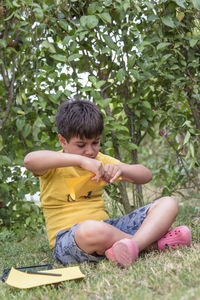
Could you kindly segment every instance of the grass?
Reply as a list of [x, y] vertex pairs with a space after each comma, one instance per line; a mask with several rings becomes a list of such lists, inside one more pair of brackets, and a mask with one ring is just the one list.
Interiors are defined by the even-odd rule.
[[[142, 253], [137, 261], [126, 269], [124, 269], [105, 259], [96, 265], [87, 263], [80, 265], [81, 270], [87, 276], [83, 279], [64, 282], [58, 285], [44, 286], [26, 290], [15, 289], [5, 284], [0, 282], [0, 299], [38, 300], [83, 299], [116, 299], [126, 299], [149, 300], [153, 299], [172, 300], [200, 300], [200, 209], [198, 195], [193, 195], [193, 197], [180, 203], [180, 212], [175, 224], [177, 226], [184, 223], [189, 226], [192, 232], [193, 242], [191, 247], [160, 253], [158, 251]], [[40, 264], [54, 263], [54, 268], [60, 268], [61, 266], [53, 261], [47, 240], [46, 235], [37, 233], [28, 236], [20, 242], [13, 232], [4, 236], [0, 234], [0, 273], [3, 273], [3, 269], [8, 267], [15, 266], [15, 267]]]

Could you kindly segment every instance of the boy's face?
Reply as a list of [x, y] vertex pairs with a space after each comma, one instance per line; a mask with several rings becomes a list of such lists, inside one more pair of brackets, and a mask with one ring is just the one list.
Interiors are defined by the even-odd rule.
[[61, 137], [63, 136], [59, 134], [58, 137], [61, 145], [65, 153], [76, 154], [88, 157], [93, 159], [96, 158], [97, 155], [99, 151], [100, 145], [100, 137], [99, 137], [88, 139], [85, 138], [81, 139], [78, 137], [72, 137], [68, 143], [65, 138]]

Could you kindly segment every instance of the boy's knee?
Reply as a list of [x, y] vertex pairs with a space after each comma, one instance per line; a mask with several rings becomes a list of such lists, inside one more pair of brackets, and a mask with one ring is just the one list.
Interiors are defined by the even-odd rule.
[[168, 208], [169, 209], [173, 211], [176, 216], [177, 216], [178, 212], [178, 204], [177, 200], [172, 197], [168, 197], [170, 196], [164, 198], [167, 198], [163, 201], [166, 201], [166, 205]]
[[168, 196], [167, 196], [160, 198], [161, 199], [155, 201], [152, 206], [159, 206], [165, 210], [167, 210], [173, 212], [173, 213], [176, 217], [178, 213], [178, 204], [177, 200], [172, 197]]
[[76, 227], [75, 234], [75, 240], [76, 242], [80, 241], [84, 241], [86, 243], [93, 243], [97, 236], [101, 235], [102, 232], [103, 234], [103, 222], [92, 220], [87, 220], [82, 222]]
[[103, 255], [106, 249], [110, 247], [111, 233], [110, 229], [109, 231], [105, 222], [88, 220], [81, 223], [77, 226], [75, 231], [74, 236], [75, 241], [79, 248], [83, 250], [85, 252], [91, 254], [95, 252], [100, 255]]

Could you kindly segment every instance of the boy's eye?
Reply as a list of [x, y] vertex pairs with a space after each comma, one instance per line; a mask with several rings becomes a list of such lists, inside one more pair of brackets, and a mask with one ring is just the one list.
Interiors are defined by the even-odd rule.
[[92, 143], [95, 145], [99, 144], [99, 141], [96, 141]]
[[82, 144], [79, 144], [77, 146], [80, 148], [82, 148], [86, 145]]

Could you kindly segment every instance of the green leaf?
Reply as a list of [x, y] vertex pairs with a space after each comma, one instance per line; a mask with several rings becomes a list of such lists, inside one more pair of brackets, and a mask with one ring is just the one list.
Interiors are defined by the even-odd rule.
[[16, 103], [20, 105], [22, 105], [23, 101], [21, 94], [17, 94], [16, 97]]
[[21, 131], [25, 124], [25, 120], [22, 116], [22, 118], [18, 118], [16, 121], [16, 125], [18, 130]]
[[23, 115], [26, 113], [20, 109], [18, 109], [17, 112], [18, 114]]
[[33, 9], [34, 15], [35, 13], [36, 20], [41, 22], [43, 19], [44, 18], [43, 11], [40, 7], [37, 7]]
[[110, 14], [106, 12], [105, 13], [99, 14], [98, 15], [104, 23], [111, 23], [112, 20]]
[[169, 27], [174, 28], [175, 28], [175, 25], [173, 19], [169, 16], [165, 16], [167, 17], [162, 17], [161, 19], [163, 23], [164, 24]]
[[78, 42], [75, 41], [71, 42], [69, 47], [70, 53], [78, 53], [77, 50], [77, 43]]
[[0, 165], [3, 165], [1, 166], [6, 165], [11, 165], [12, 162], [11, 161], [9, 157], [4, 155], [0, 155]]
[[158, 43], [157, 50], [160, 50], [169, 46], [170, 45], [172, 44], [168, 42], [164, 42], [159, 44]]
[[151, 109], [151, 104], [150, 103], [146, 101], [142, 101], [142, 106], [144, 106], [146, 108], [151, 110], [152, 108]]
[[49, 50], [50, 53], [56, 53], [56, 51], [54, 45], [47, 40], [46, 40], [42, 42], [41, 46]]
[[63, 45], [68, 45], [68, 43], [72, 40], [74, 39], [70, 36], [65, 36], [62, 42]]
[[195, 153], [194, 146], [191, 142], [189, 145], [190, 152], [192, 157], [195, 158]]
[[6, 44], [7, 46], [6, 41], [5, 39], [4, 39], [0, 39], [0, 47], [5, 48], [6, 48]]
[[83, 56], [81, 55], [83, 54], [77, 54], [79, 53], [71, 55], [68, 57], [68, 61], [70, 62], [75, 60]]
[[133, 56], [128, 57], [128, 68], [132, 68], [135, 63], [136, 59], [136, 55], [131, 55]]
[[191, 169], [196, 165], [194, 164], [198, 164], [197, 160], [195, 159], [197, 158], [193, 158], [189, 167], [189, 169]]
[[65, 96], [69, 98], [70, 97], [71, 99], [71, 94], [73, 93], [69, 90], [66, 90], [63, 92]]
[[187, 144], [190, 139], [191, 135], [189, 131], [187, 131], [186, 135], [183, 142], [183, 145]]
[[6, 19], [5, 17], [4, 21], [7, 21], [13, 18], [14, 15], [15, 17], [15, 11], [13, 11], [11, 15], [9, 15]]
[[131, 150], [135, 150], [139, 147], [135, 144], [133, 143], [128, 143], [128, 148], [130, 148]]
[[108, 35], [103, 35], [103, 37], [106, 43], [110, 49], [117, 50], [118, 48], [116, 44], [114, 42], [112, 38]]
[[88, 31], [81, 31], [79, 34], [80, 41], [84, 40], [86, 35], [88, 34]]
[[88, 13], [89, 15], [93, 15], [97, 10], [98, 6], [97, 2], [93, 2], [95, 3], [90, 3], [88, 9]]
[[130, 8], [130, 1], [128, 0], [122, 1], [123, 4], [123, 8], [125, 12]]
[[53, 55], [51, 57], [55, 60], [61, 62], [66, 62], [66, 56], [58, 54]]
[[96, 16], [92, 15], [91, 16], [87, 16], [87, 25], [89, 29], [93, 29], [94, 28], [98, 25], [99, 21], [99, 20]]
[[199, 39], [190, 39], [189, 41], [191, 49], [192, 48], [197, 44], [198, 40]]
[[92, 87], [86, 87], [88, 86], [85, 87], [80, 89], [81, 92], [90, 92], [91, 91], [92, 93], [93, 89]]
[[192, 0], [194, 7], [194, 8], [199, 9], [200, 9], [200, 0]]
[[137, 81], [141, 80], [141, 77], [138, 71], [133, 69], [131, 69], [130, 72]]
[[185, 15], [183, 12], [178, 12], [177, 14], [176, 12], [176, 17], [179, 22], [180, 22], [184, 19]]
[[80, 22], [81, 26], [85, 27], [86, 26], [90, 29], [91, 29], [95, 28], [98, 24], [99, 23], [99, 19], [95, 16], [94, 15], [90, 15], [88, 16], [83, 16], [80, 18]]
[[146, 119], [142, 119], [141, 121], [141, 125], [142, 124], [144, 128], [147, 128], [149, 125], [148, 121]]
[[122, 125], [121, 126], [118, 122], [117, 127], [117, 128], [120, 132], [121, 131], [129, 133], [129, 130], [126, 126]]
[[172, 54], [168, 54], [164, 55], [161, 59], [162, 62], [166, 61], [168, 58], [172, 56]]
[[102, 100], [101, 101], [99, 104], [103, 109], [109, 105], [109, 103], [113, 102], [112, 101], [112, 98], [106, 98]]
[[87, 16], [82, 16], [80, 19], [80, 24], [83, 28], [84, 27], [87, 25]]
[[89, 76], [88, 78], [90, 79], [88, 80], [94, 84], [96, 83], [97, 79], [95, 76]]
[[185, 3], [186, 5], [186, 1], [184, 0], [174, 0], [175, 3], [179, 6], [183, 8], [186, 8]]
[[190, 128], [193, 128], [192, 123], [190, 120], [188, 120], [184, 122], [183, 125], [184, 126], [186, 126]]
[[63, 30], [64, 29], [67, 33], [69, 28], [69, 27], [68, 23], [64, 20], [59, 20], [59, 24]]
[[121, 82], [125, 79], [126, 71], [122, 68], [117, 72], [116, 76], [117, 80], [119, 80]]
[[139, 110], [134, 110], [134, 113], [139, 119], [141, 115], [141, 111]]
[[58, 103], [58, 97], [54, 94], [49, 94], [48, 97], [50, 101], [56, 104]]
[[32, 127], [28, 124], [27, 123], [24, 127], [23, 131], [22, 132], [23, 137], [25, 138], [31, 133], [32, 129]]
[[13, 6], [19, 8], [20, 6], [21, 5], [16, 2], [18, 1], [13, 0], [15, 1], [12, 1]]
[[95, 83], [94, 84], [95, 88], [99, 89], [100, 88], [104, 85], [106, 81], [105, 80], [101, 80]]
[[148, 134], [153, 138], [155, 139], [156, 137], [155, 131], [151, 128], [148, 129]]

